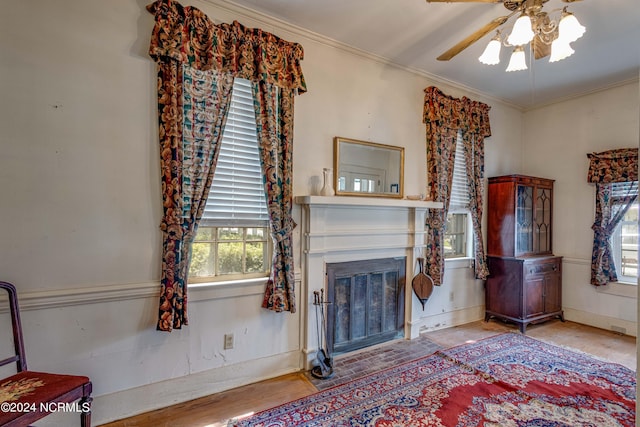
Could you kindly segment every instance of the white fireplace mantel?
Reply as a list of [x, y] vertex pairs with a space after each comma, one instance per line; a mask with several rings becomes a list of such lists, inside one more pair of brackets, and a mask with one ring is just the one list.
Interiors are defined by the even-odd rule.
[[433, 208], [438, 209], [443, 207], [442, 202], [403, 199], [399, 199], [376, 197], [359, 197], [337, 196], [296, 196], [295, 203], [302, 205], [315, 205], [319, 206], [323, 205], [336, 206], [376, 207], [387, 208], [408, 208], [429, 209]]
[[356, 261], [397, 257], [406, 257], [405, 319], [405, 338], [410, 339], [419, 336], [418, 322], [421, 306], [411, 289], [411, 279], [416, 271], [416, 258], [423, 256], [425, 244], [425, 217], [429, 209], [442, 209], [442, 203], [429, 201], [368, 197], [324, 196], [297, 196], [294, 202], [302, 207], [301, 217], [302, 247], [302, 273], [304, 284], [300, 300], [305, 304], [307, 309], [305, 347], [309, 362], [313, 359], [317, 345], [313, 305], [313, 291], [326, 290], [326, 263]]

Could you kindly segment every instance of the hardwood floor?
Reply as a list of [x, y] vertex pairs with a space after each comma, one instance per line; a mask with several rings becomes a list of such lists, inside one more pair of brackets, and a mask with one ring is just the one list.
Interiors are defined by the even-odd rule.
[[[230, 418], [266, 409], [316, 392], [317, 388], [305, 377], [304, 373], [295, 373], [194, 400], [107, 424], [102, 427], [224, 427]], [[558, 320], [536, 325], [530, 325], [527, 329], [527, 335], [545, 342], [587, 353], [599, 358], [623, 365], [636, 371], [636, 341], [634, 337], [620, 335], [613, 332], [569, 322], [562, 322]], [[508, 331], [518, 332], [515, 326], [493, 320], [489, 322], [480, 321], [456, 327], [424, 333], [421, 338], [425, 338], [443, 347], [450, 347]], [[389, 347], [400, 346], [406, 347], [406, 340], [385, 344]], [[381, 353], [379, 345], [374, 351]], [[336, 367], [341, 359], [336, 358]], [[349, 359], [350, 354], [341, 356]]]

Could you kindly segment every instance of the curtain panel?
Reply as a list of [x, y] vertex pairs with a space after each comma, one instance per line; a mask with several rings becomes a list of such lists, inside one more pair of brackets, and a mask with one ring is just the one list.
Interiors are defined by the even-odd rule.
[[433, 201], [443, 202], [444, 209], [430, 210], [427, 216], [427, 239], [425, 253], [427, 271], [437, 285], [443, 284], [444, 268], [444, 236], [451, 192], [457, 135], [460, 130], [464, 147], [468, 189], [470, 193], [470, 211], [472, 218], [475, 246], [475, 276], [479, 279], [486, 279], [488, 272], [481, 229], [484, 181], [484, 138], [491, 136], [489, 114], [490, 106], [467, 98], [455, 98], [448, 96], [435, 87], [427, 87], [425, 91], [425, 100], [423, 114], [423, 120], [426, 125], [427, 157], [427, 171], [428, 193]]
[[[275, 162], [262, 155], [262, 165], [274, 241], [274, 268], [264, 298], [275, 303], [265, 305], [275, 311], [295, 311], [292, 253], [290, 235], [295, 224], [291, 218], [291, 150], [293, 130], [293, 96], [307, 91], [300, 64], [304, 53], [301, 45], [283, 40], [259, 29], [246, 28], [237, 22], [217, 25], [198, 9], [170, 0], [159, 0], [147, 6], [147, 10], [156, 17], [152, 33], [149, 54], [158, 64], [158, 105], [163, 201], [164, 212], [162, 221], [163, 241], [161, 291], [157, 329], [167, 331], [187, 325], [187, 281], [191, 244], [195, 235], [213, 177], [221, 137], [231, 97], [233, 78], [238, 77], [265, 84], [277, 93], [278, 105], [274, 108], [263, 106], [265, 95], [255, 104], [266, 118], [257, 115], [260, 150], [264, 153], [275, 152]], [[275, 122], [277, 126], [265, 127], [263, 121]]]
[[254, 105], [260, 144], [259, 148], [266, 191], [266, 198], [270, 221], [272, 239], [274, 243], [274, 254], [271, 279], [268, 281], [262, 307], [278, 312], [285, 311], [295, 312], [296, 308], [294, 287], [293, 250], [292, 233], [296, 225], [291, 216], [293, 198], [292, 173], [293, 113], [294, 96], [292, 90], [285, 90], [266, 82], [258, 82], [253, 85]]
[[591, 275], [591, 284], [595, 286], [601, 286], [618, 280], [612, 253], [611, 238], [616, 228], [630, 207], [638, 199], [637, 186], [629, 186], [629, 193], [621, 197], [613, 193], [613, 184], [617, 183], [638, 181], [638, 149], [633, 147], [628, 149], [616, 149], [603, 152], [586, 154], [590, 162], [587, 178], [588, 182], [595, 183], [596, 187], [596, 207], [595, 220], [592, 226], [594, 233], [594, 242], [592, 252]]
[[188, 324], [186, 287], [191, 247], [197, 228], [197, 222], [202, 216], [213, 177], [223, 131], [230, 102], [233, 78], [227, 75], [195, 70], [180, 64], [166, 64], [158, 69], [166, 81], [173, 81], [178, 75], [182, 76], [183, 84], [175, 87], [162, 86], [158, 88], [161, 149], [161, 171], [164, 215], [160, 225], [163, 235], [163, 247], [160, 303], [157, 329], [169, 331]]

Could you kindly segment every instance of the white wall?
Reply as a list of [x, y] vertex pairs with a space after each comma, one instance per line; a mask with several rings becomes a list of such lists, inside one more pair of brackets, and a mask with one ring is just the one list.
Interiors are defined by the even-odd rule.
[[592, 226], [595, 213], [595, 187], [586, 180], [589, 163], [586, 154], [618, 148], [639, 147], [639, 130], [640, 104], [637, 81], [628, 84], [528, 112], [524, 116], [524, 144], [523, 157], [524, 173], [556, 180], [554, 190], [553, 242], [555, 254], [564, 256], [563, 269], [563, 306], [567, 319], [607, 329], [613, 326], [626, 329], [626, 334], [637, 335], [636, 285], [613, 284], [598, 288], [590, 285], [590, 269], [593, 238]]
[[[276, 314], [259, 308], [263, 283], [190, 289], [190, 326], [170, 334], [154, 331], [160, 272], [160, 223], [161, 213], [155, 89], [155, 65], [146, 53], [153, 20], [144, 8], [148, 0], [31, 0], [5, 3], [0, 18], [0, 183], [0, 233], [2, 240], [0, 279], [16, 283], [21, 297], [28, 358], [31, 369], [85, 374], [94, 381], [94, 423], [96, 424], [301, 368], [305, 325], [300, 314]], [[425, 141], [422, 117], [423, 88], [435, 84], [450, 95], [470, 97], [490, 104], [493, 135], [487, 142], [487, 176], [520, 171], [522, 164], [522, 113], [491, 99], [439, 83], [432, 79], [393, 66], [296, 29], [282, 29], [278, 23], [212, 2], [192, 1], [215, 20], [257, 26], [305, 46], [303, 68], [310, 92], [296, 99], [294, 158], [295, 195], [312, 194], [319, 190], [322, 168], [332, 166], [332, 140], [335, 135], [406, 147], [405, 192], [412, 195], [425, 192]], [[425, 313], [424, 327], [433, 328], [481, 318], [483, 302], [481, 287], [464, 269], [450, 274], [429, 305], [433, 313]], [[223, 334], [235, 333], [235, 350], [222, 350]], [[295, 235], [295, 245], [300, 248], [299, 228]], [[305, 283], [298, 283], [299, 294], [303, 294]], [[302, 311], [310, 301], [298, 301]]]

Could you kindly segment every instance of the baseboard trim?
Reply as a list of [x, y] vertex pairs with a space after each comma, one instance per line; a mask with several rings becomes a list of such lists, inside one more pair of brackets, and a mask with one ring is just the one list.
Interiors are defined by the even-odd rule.
[[422, 317], [417, 321], [411, 322], [410, 327], [413, 332], [417, 328], [420, 333], [448, 328], [469, 323], [480, 320], [484, 318], [485, 310], [484, 304], [479, 306], [469, 307], [444, 313]]
[[637, 322], [628, 321], [621, 319], [609, 317], [590, 312], [564, 307], [563, 306], [564, 316], [566, 320], [602, 329], [636, 337], [637, 337]]
[[249, 384], [299, 371], [300, 351], [289, 352], [256, 360], [252, 360], [188, 375], [110, 394], [95, 397], [92, 407], [92, 420], [95, 425], [102, 424], [134, 416], [142, 413], [159, 409]]

